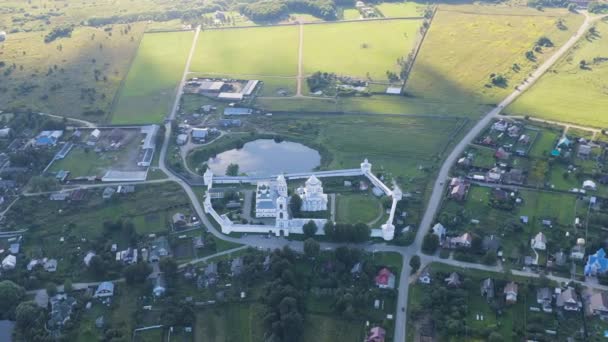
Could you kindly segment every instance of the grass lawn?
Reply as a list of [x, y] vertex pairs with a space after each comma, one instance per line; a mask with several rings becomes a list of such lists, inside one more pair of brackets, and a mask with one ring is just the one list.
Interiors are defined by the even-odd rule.
[[453, 118], [424, 118], [400, 116], [350, 115], [304, 115], [296, 118], [292, 115], [281, 115], [275, 114], [270, 121], [263, 117], [252, 118], [254, 124], [264, 131], [276, 132], [296, 141], [301, 141], [309, 144], [322, 146], [327, 150], [326, 165], [322, 165], [322, 169], [336, 169], [358, 167], [363, 159], [367, 157], [374, 166], [374, 170], [385, 170], [394, 177], [403, 177], [402, 182], [408, 182], [408, 187], [428, 177], [428, 173], [421, 171], [419, 167], [434, 167], [444, 150], [462, 126], [464, 120]]
[[112, 124], [132, 124], [155, 123], [161, 122], [171, 109], [177, 86], [181, 78], [191, 45], [194, 32], [177, 32], [149, 33], [144, 36], [132, 65], [121, 89], [112, 116]]
[[408, 1], [406, 2], [389, 2], [381, 3], [375, 6], [382, 14], [385, 17], [410, 17], [423, 16], [425, 7], [422, 3]]
[[[546, 9], [541, 12], [531, 8], [521, 8], [479, 5], [442, 5], [435, 16], [407, 82], [406, 92], [412, 96], [438, 100], [447, 103], [471, 102], [489, 104], [497, 103], [512, 91], [534, 68], [537, 64], [548, 58], [555, 48], [547, 48], [541, 53], [536, 53], [537, 62], [530, 62], [525, 56], [525, 52], [531, 50], [538, 39], [543, 35], [551, 39], [555, 46], [559, 46], [573, 34], [583, 21], [582, 16], [569, 13], [565, 10]], [[502, 74], [508, 79], [507, 84], [504, 88], [491, 86], [490, 78], [491, 74]], [[560, 30], [556, 24], [561, 17], [567, 28]], [[519, 69], [513, 68], [516, 63]]]
[[[113, 25], [112, 30], [106, 33], [102, 28], [76, 27], [69, 38], [58, 39], [48, 44], [44, 42], [45, 31], [11, 33], [5, 43], [0, 44], [0, 58], [6, 65], [0, 74], [0, 83], [3, 89], [0, 93], [0, 103], [4, 109], [13, 108], [77, 117], [96, 122], [105, 122], [109, 116], [111, 104], [122, 80], [128, 72], [130, 62], [134, 56], [145, 25], [141, 23], [130, 24], [131, 29], [125, 34], [127, 25]], [[15, 68], [10, 67], [14, 62]]]
[[448, 104], [435, 101], [427, 101], [423, 99], [400, 96], [376, 95], [369, 97], [351, 97], [339, 98], [337, 108], [338, 111], [359, 113], [401, 114], [426, 115], [445, 115], [469, 117], [470, 116], [476, 117], [484, 112], [485, 106], [469, 103]]
[[268, 27], [237, 29], [211, 30], [201, 32], [191, 66], [191, 71], [209, 74], [229, 74], [234, 76], [243, 75], [276, 76], [297, 76], [299, 30], [297, 26], [283, 26], [281, 27]]
[[[136, 152], [141, 141], [138, 139], [131, 139], [128, 144], [118, 151], [108, 151], [101, 153], [97, 153], [91, 147], [87, 150], [81, 147], [74, 147], [65, 158], [54, 162], [49, 169], [50, 172], [56, 172], [62, 170], [70, 171], [70, 177], [95, 176], [101, 176], [114, 165], [123, 165], [123, 160], [128, 159], [128, 155], [134, 148]], [[132, 161], [132, 169], [137, 169], [136, 162]]]
[[360, 222], [365, 223], [369, 223], [374, 221], [383, 214], [381, 203], [370, 193], [362, 193], [358, 194], [336, 194], [336, 222], [358, 223]]
[[[608, 126], [608, 116], [600, 114], [608, 107], [608, 97], [605, 92], [608, 87], [608, 62], [606, 58], [608, 54], [608, 23], [600, 21], [595, 24], [597, 32], [596, 36], [588, 34], [588, 39], [583, 39], [560, 60], [553, 69], [554, 72], [547, 73], [530, 89], [507, 108], [507, 113], [526, 115], [559, 121], [603, 128]], [[588, 63], [588, 67], [583, 69], [579, 66], [582, 59]], [[599, 59], [594, 61], [594, 57]]]
[[302, 337], [302, 342], [326, 342], [349, 341], [362, 341], [365, 337], [365, 321], [349, 321], [336, 318], [331, 316], [319, 315], [312, 315], [306, 315], [304, 325], [304, 333]]
[[544, 157], [549, 156], [551, 152], [555, 147], [561, 134], [558, 132], [551, 130], [542, 130], [533, 145], [530, 151], [530, 157]]
[[387, 71], [399, 72], [399, 67], [396, 59], [406, 56], [413, 48], [421, 20], [396, 20], [390, 21], [363, 22], [310, 25], [304, 26], [303, 65], [305, 74], [311, 74], [317, 71], [332, 72], [341, 75], [353, 76], [363, 78], [368, 76], [372, 79], [378, 81], [388, 81], [385, 75]]
[[198, 311], [196, 315], [195, 323], [194, 340], [203, 342], [206, 341], [212, 342], [216, 341], [251, 342], [259, 341], [263, 340], [262, 313], [262, 308], [261, 304], [228, 304], [220, 306], [214, 307]]

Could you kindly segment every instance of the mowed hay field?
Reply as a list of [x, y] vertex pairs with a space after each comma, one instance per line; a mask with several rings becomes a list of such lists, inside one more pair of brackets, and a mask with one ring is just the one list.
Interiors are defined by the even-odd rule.
[[279, 27], [270, 27], [212, 30], [201, 32], [194, 57], [190, 67], [190, 71], [199, 73], [225, 75], [293, 76], [297, 75], [299, 28], [295, 26], [281, 26]]
[[[538, 63], [542, 63], [556, 48], [543, 48], [543, 53], [535, 53], [537, 62], [529, 61], [525, 56], [526, 51], [532, 50], [537, 40], [543, 36], [549, 37], [555, 46], [559, 46], [574, 34], [583, 21], [582, 15], [571, 14], [564, 9], [546, 9], [541, 12], [530, 8], [515, 8], [492, 6], [476, 6], [472, 5], [452, 6], [440, 6], [434, 18], [407, 82], [406, 93], [412, 96], [452, 103], [473, 101], [486, 104], [495, 104], [511, 92], [515, 86], [522, 82]], [[508, 84], [503, 88], [494, 86], [485, 87], [491, 83], [490, 76], [495, 73], [507, 76]], [[561, 17], [566, 28], [559, 29], [557, 24]], [[519, 67], [519, 71], [514, 71], [514, 63]]]
[[[595, 25], [598, 35], [588, 35], [587, 39], [583, 39], [559, 61], [552, 72], [547, 73], [530, 89], [507, 108], [507, 113], [511, 114], [528, 115], [553, 120], [593, 126], [604, 128], [608, 126], [608, 116], [606, 112], [608, 105], [608, 22], [599, 22]], [[583, 69], [579, 66], [582, 59], [588, 63], [588, 67]]]
[[398, 58], [407, 56], [413, 48], [422, 20], [391, 20], [389, 21], [360, 22], [308, 25], [304, 26], [303, 53], [303, 65], [305, 74], [311, 74], [317, 71], [332, 72], [341, 75], [364, 77], [368, 75], [375, 81], [387, 81], [386, 71], [399, 72]]
[[90, 121], [102, 122], [107, 119], [111, 103], [135, 53], [145, 26], [144, 24], [135, 23], [130, 25], [113, 25], [107, 32], [102, 28], [81, 27], [74, 29], [70, 38], [61, 38], [46, 44], [43, 39], [47, 32], [26, 32], [9, 34], [7, 40], [0, 44], [0, 60], [6, 64], [0, 68], [0, 104], [4, 108], [26, 109], [74, 117], [80, 117]]
[[155, 123], [161, 122], [170, 110], [176, 93], [176, 88], [182, 76], [187, 58], [193, 41], [194, 31], [174, 32], [152, 33], [145, 34], [126, 78], [118, 96], [112, 116], [111, 123], [116, 124], [132, 124]]

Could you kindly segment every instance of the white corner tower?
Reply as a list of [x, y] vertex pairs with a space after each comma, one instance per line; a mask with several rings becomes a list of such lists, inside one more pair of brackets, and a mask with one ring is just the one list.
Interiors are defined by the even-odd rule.
[[371, 173], [372, 165], [373, 164], [369, 163], [367, 158], [365, 159], [364, 159], [363, 163], [360, 164], [360, 167], [363, 174], [366, 174]]

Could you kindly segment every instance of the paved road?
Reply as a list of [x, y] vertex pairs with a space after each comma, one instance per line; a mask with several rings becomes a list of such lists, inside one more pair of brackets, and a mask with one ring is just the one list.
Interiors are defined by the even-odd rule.
[[485, 114], [482, 118], [465, 136], [456, 146], [448, 156], [442, 165], [434, 185], [432, 193], [426, 210], [421, 221], [420, 227], [413, 246], [417, 251], [421, 247], [423, 238], [429, 230], [439, 208], [443, 195], [445, 186], [445, 182], [449, 175], [449, 171], [454, 163], [462, 154], [464, 150], [485, 127], [496, 117], [500, 114], [502, 110], [510, 104], [519, 96], [532, 85], [554, 64], [582, 37], [596, 18], [593, 19], [585, 13], [585, 20], [581, 26], [573, 36], [549, 58], [535, 70], [529, 78], [528, 78], [492, 110]]
[[[448, 156], [441, 167], [414, 243], [408, 247], [400, 247], [383, 244], [367, 244], [359, 245], [353, 244], [321, 243], [321, 248], [325, 250], [334, 249], [339, 246], [359, 247], [369, 252], [395, 252], [401, 254], [403, 259], [403, 268], [399, 278], [399, 282], [394, 341], [403, 342], [406, 337], [406, 308], [408, 297], [410, 267], [409, 260], [412, 256], [420, 252], [423, 237], [427, 233], [438, 210], [443, 194], [445, 181], [448, 177], [451, 167], [467, 146], [502, 110], [533, 84], [562, 56], [582, 37], [593, 21], [599, 19], [598, 17], [592, 19], [585, 14], [586, 19], [575, 35], [571, 38], [533, 73], [529, 78], [495, 108], [484, 115], [480, 121], [465, 136]], [[191, 201], [194, 209], [207, 229], [217, 238], [262, 249], [272, 249], [287, 246], [297, 251], [303, 251], [303, 243], [299, 241], [289, 241], [282, 238], [270, 238], [258, 235], [239, 238], [228, 237], [219, 232], [206, 216], [198, 198], [190, 186], [171, 172], [165, 165], [166, 156], [171, 134], [171, 125], [169, 121], [165, 127], [165, 137], [161, 151], [159, 163], [159, 168], [167, 174], [169, 178], [161, 181], [174, 181], [182, 187]], [[200, 25], [196, 31], [181, 81], [178, 86], [175, 101], [168, 117], [168, 121], [174, 120], [176, 115], [183, 89], [200, 31]], [[462, 262], [450, 259], [441, 259], [435, 256], [420, 255], [423, 263], [438, 262], [460, 267], [497, 272], [502, 272], [501, 266], [487, 266], [478, 264]], [[240, 247], [190, 262], [202, 261], [209, 258], [234, 252], [246, 247]], [[512, 271], [517, 275], [532, 277], [539, 277], [535, 273], [520, 271]], [[585, 285], [595, 288], [608, 290], [606, 286], [585, 283]], [[569, 281], [569, 279], [549, 275], [550, 279], [561, 281]], [[90, 127], [95, 125], [81, 120], [76, 120]], [[98, 283], [80, 283], [92, 285]]]

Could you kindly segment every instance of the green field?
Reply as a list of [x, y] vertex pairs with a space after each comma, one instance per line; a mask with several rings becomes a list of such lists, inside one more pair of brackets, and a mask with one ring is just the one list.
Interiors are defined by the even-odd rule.
[[376, 5], [376, 8], [381, 12], [384, 17], [414, 17], [423, 15], [425, 6], [423, 4], [409, 1], [405, 2], [387, 2]]
[[195, 336], [194, 340], [203, 342], [226, 341], [253, 342], [263, 340], [262, 313], [263, 308], [258, 304], [230, 304], [219, 307], [202, 310], [196, 314]]
[[306, 316], [304, 324], [304, 333], [302, 337], [302, 342], [322, 342], [355, 341], [363, 341], [365, 337], [365, 323], [361, 321], [348, 321], [329, 316], [321, 315], [315, 315], [311, 314]]
[[113, 124], [129, 124], [160, 123], [169, 112], [173, 103], [177, 86], [181, 78], [192, 42], [194, 32], [171, 32], [169, 33], [149, 33], [144, 36], [131, 67], [118, 96], [111, 120]]
[[[547, 73], [530, 89], [507, 108], [507, 112], [511, 114], [526, 115], [553, 120], [603, 128], [608, 127], [608, 118], [605, 114], [605, 110], [608, 106], [608, 98], [607, 94], [608, 84], [608, 45], [608, 23], [600, 21], [595, 25], [597, 32], [596, 36], [588, 35], [587, 39], [581, 39], [578, 44], [553, 67], [554, 72]], [[587, 69], [582, 69], [580, 65], [581, 60], [589, 64]]]
[[383, 212], [381, 204], [371, 193], [358, 193], [356, 194], [338, 194], [336, 198], [336, 222], [359, 223], [369, 223], [376, 220], [380, 216], [382, 216]]
[[135, 54], [137, 46], [144, 29], [145, 24], [135, 23], [130, 25], [131, 29], [125, 34], [126, 25], [115, 25], [107, 32], [100, 28], [80, 27], [74, 29], [70, 38], [62, 38], [47, 44], [44, 41], [45, 32], [22, 32], [10, 34], [5, 43], [0, 43], [0, 60], [7, 65], [0, 68], [0, 82], [2, 90], [0, 94], [0, 103], [3, 109], [14, 108], [83, 118], [90, 121], [103, 122], [108, 118], [112, 101], [122, 80], [128, 71], [130, 61]]
[[386, 21], [309, 25], [304, 27], [303, 58], [303, 66], [305, 74], [311, 74], [317, 71], [332, 72], [341, 75], [353, 76], [362, 78], [368, 76], [375, 81], [388, 81], [386, 77], [386, 71], [399, 72], [399, 67], [396, 59], [406, 56], [413, 48], [421, 20], [395, 20], [393, 21]]
[[[512, 92], [513, 88], [526, 78], [536, 65], [545, 60], [556, 48], [544, 48], [542, 53], [536, 53], [537, 62], [530, 62], [525, 56], [525, 52], [531, 50], [538, 39], [542, 36], [548, 36], [556, 47], [565, 42], [578, 28], [582, 22], [582, 16], [569, 13], [565, 10], [546, 9], [540, 12], [535, 9], [497, 6], [465, 5], [456, 6], [442, 5], [436, 13], [407, 82], [406, 91], [409, 95], [449, 103], [471, 102], [489, 104], [495, 104]], [[507, 78], [507, 85], [503, 87], [493, 86], [490, 79], [491, 74], [501, 74]], [[566, 29], [559, 29], [557, 22], [562, 17]]]
[[209, 30], [201, 32], [194, 57], [190, 68], [193, 72], [224, 75], [228, 74], [233, 75], [286, 76], [293, 76], [297, 74], [299, 30], [297, 26], [285, 26], [281, 27], [268, 27], [237, 29]]

